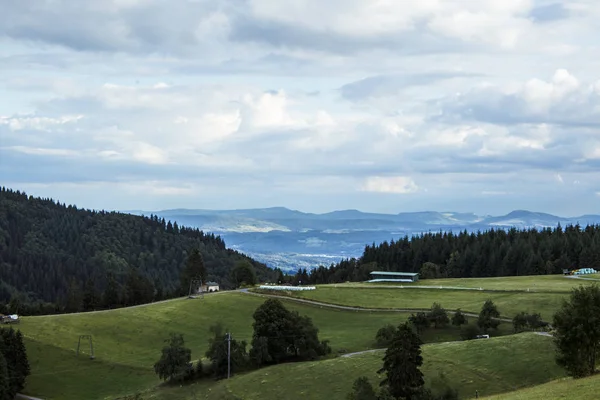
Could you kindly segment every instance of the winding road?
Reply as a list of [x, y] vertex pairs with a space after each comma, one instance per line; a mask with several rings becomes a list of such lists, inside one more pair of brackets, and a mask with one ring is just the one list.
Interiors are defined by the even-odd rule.
[[[241, 289], [240, 292], [256, 296], [273, 298], [277, 298], [283, 300], [287, 300], [310, 305], [341, 310], [363, 312], [391, 312], [406, 313], [426, 311], [425, 309], [395, 308], [390, 309], [357, 307], [353, 306], [346, 306], [333, 304], [287, 296], [251, 292], [247, 289]], [[479, 315], [474, 313], [462, 312], [465, 316], [474, 317], [478, 317]], [[512, 322], [512, 319], [504, 318], [496, 318], [496, 320], [507, 322]], [[450, 313], [455, 313], [455, 311], [447, 310]]]

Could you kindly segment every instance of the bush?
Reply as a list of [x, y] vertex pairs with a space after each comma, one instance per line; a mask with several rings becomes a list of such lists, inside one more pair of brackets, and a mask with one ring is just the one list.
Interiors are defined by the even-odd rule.
[[390, 324], [389, 324], [379, 329], [376, 335], [376, 340], [377, 346], [384, 347], [388, 347], [391, 342], [393, 338], [397, 328]]
[[480, 334], [480, 330], [477, 326], [470, 324], [472, 325], [467, 325], [461, 332], [461, 338], [464, 340], [469, 340], [476, 339], [476, 337]]
[[353, 390], [347, 397], [348, 400], [378, 400], [374, 389], [369, 381], [366, 377], [362, 376], [355, 380], [353, 386]]
[[433, 303], [431, 309], [427, 315], [428, 318], [433, 324], [436, 329], [445, 327], [450, 321], [448, 315], [447, 311], [438, 303]]
[[460, 327], [462, 325], [464, 325], [468, 323], [468, 321], [466, 317], [459, 308], [454, 314], [452, 318], [452, 325]]

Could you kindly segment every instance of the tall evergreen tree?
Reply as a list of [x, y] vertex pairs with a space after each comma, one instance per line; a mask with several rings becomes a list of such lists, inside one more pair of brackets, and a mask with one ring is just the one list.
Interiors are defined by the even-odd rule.
[[182, 293], [187, 293], [189, 289], [190, 282], [194, 279], [200, 279], [204, 285], [206, 283], [207, 275], [206, 269], [203, 258], [198, 248], [194, 248], [189, 254], [184, 268], [181, 275], [181, 289]]
[[113, 308], [120, 304], [120, 292], [118, 284], [113, 274], [108, 272], [107, 278], [107, 282], [106, 289], [103, 296], [103, 306], [106, 308]]
[[8, 366], [2, 350], [4, 347], [3, 339], [0, 336], [0, 400], [14, 400], [14, 395], [11, 390], [10, 383], [11, 378], [9, 372]]
[[101, 299], [96, 288], [93, 279], [88, 279], [85, 284], [83, 294], [83, 311], [92, 311], [99, 307]]
[[381, 382], [381, 386], [388, 386], [390, 392], [394, 397], [409, 400], [417, 399], [423, 389], [424, 381], [423, 375], [419, 368], [423, 363], [423, 359], [421, 355], [421, 341], [417, 334], [415, 334], [409, 324], [406, 323], [399, 326], [394, 337], [383, 358], [383, 367], [377, 372], [380, 374], [385, 373], [385, 379]]
[[600, 311], [600, 287], [596, 284], [589, 286], [581, 286], [573, 290], [569, 299], [564, 302], [560, 310], [554, 315], [553, 322], [555, 342], [558, 352], [557, 363], [565, 368], [569, 375], [578, 378], [588, 376], [595, 373], [597, 360], [600, 356]]

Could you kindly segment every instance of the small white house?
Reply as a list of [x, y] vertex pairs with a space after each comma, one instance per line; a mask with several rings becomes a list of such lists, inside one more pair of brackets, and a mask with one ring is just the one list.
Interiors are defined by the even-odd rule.
[[219, 290], [219, 285], [218, 283], [209, 281], [204, 286], [203, 284], [203, 288], [202, 288], [204, 292], [218, 292]]

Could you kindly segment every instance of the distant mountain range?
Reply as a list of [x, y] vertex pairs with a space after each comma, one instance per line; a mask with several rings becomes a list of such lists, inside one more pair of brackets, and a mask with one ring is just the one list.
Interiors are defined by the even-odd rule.
[[600, 224], [600, 215], [585, 215], [574, 217], [561, 217], [545, 213], [517, 210], [503, 216], [477, 215], [473, 213], [439, 212], [430, 211], [393, 214], [367, 213], [356, 210], [343, 210], [320, 214], [306, 213], [281, 207], [237, 210], [203, 210], [177, 209], [157, 211], [128, 211], [133, 214], [154, 214], [182, 225], [195, 227], [221, 235], [228, 245], [272, 266], [291, 271], [300, 267], [311, 268], [322, 264], [327, 265], [346, 257], [357, 257], [361, 255], [365, 245], [429, 231], [468, 231], [487, 230], [492, 228], [507, 229], [513, 227], [520, 229], [531, 228], [555, 227], [559, 224], [565, 225], [578, 223], [583, 226], [590, 224]]

